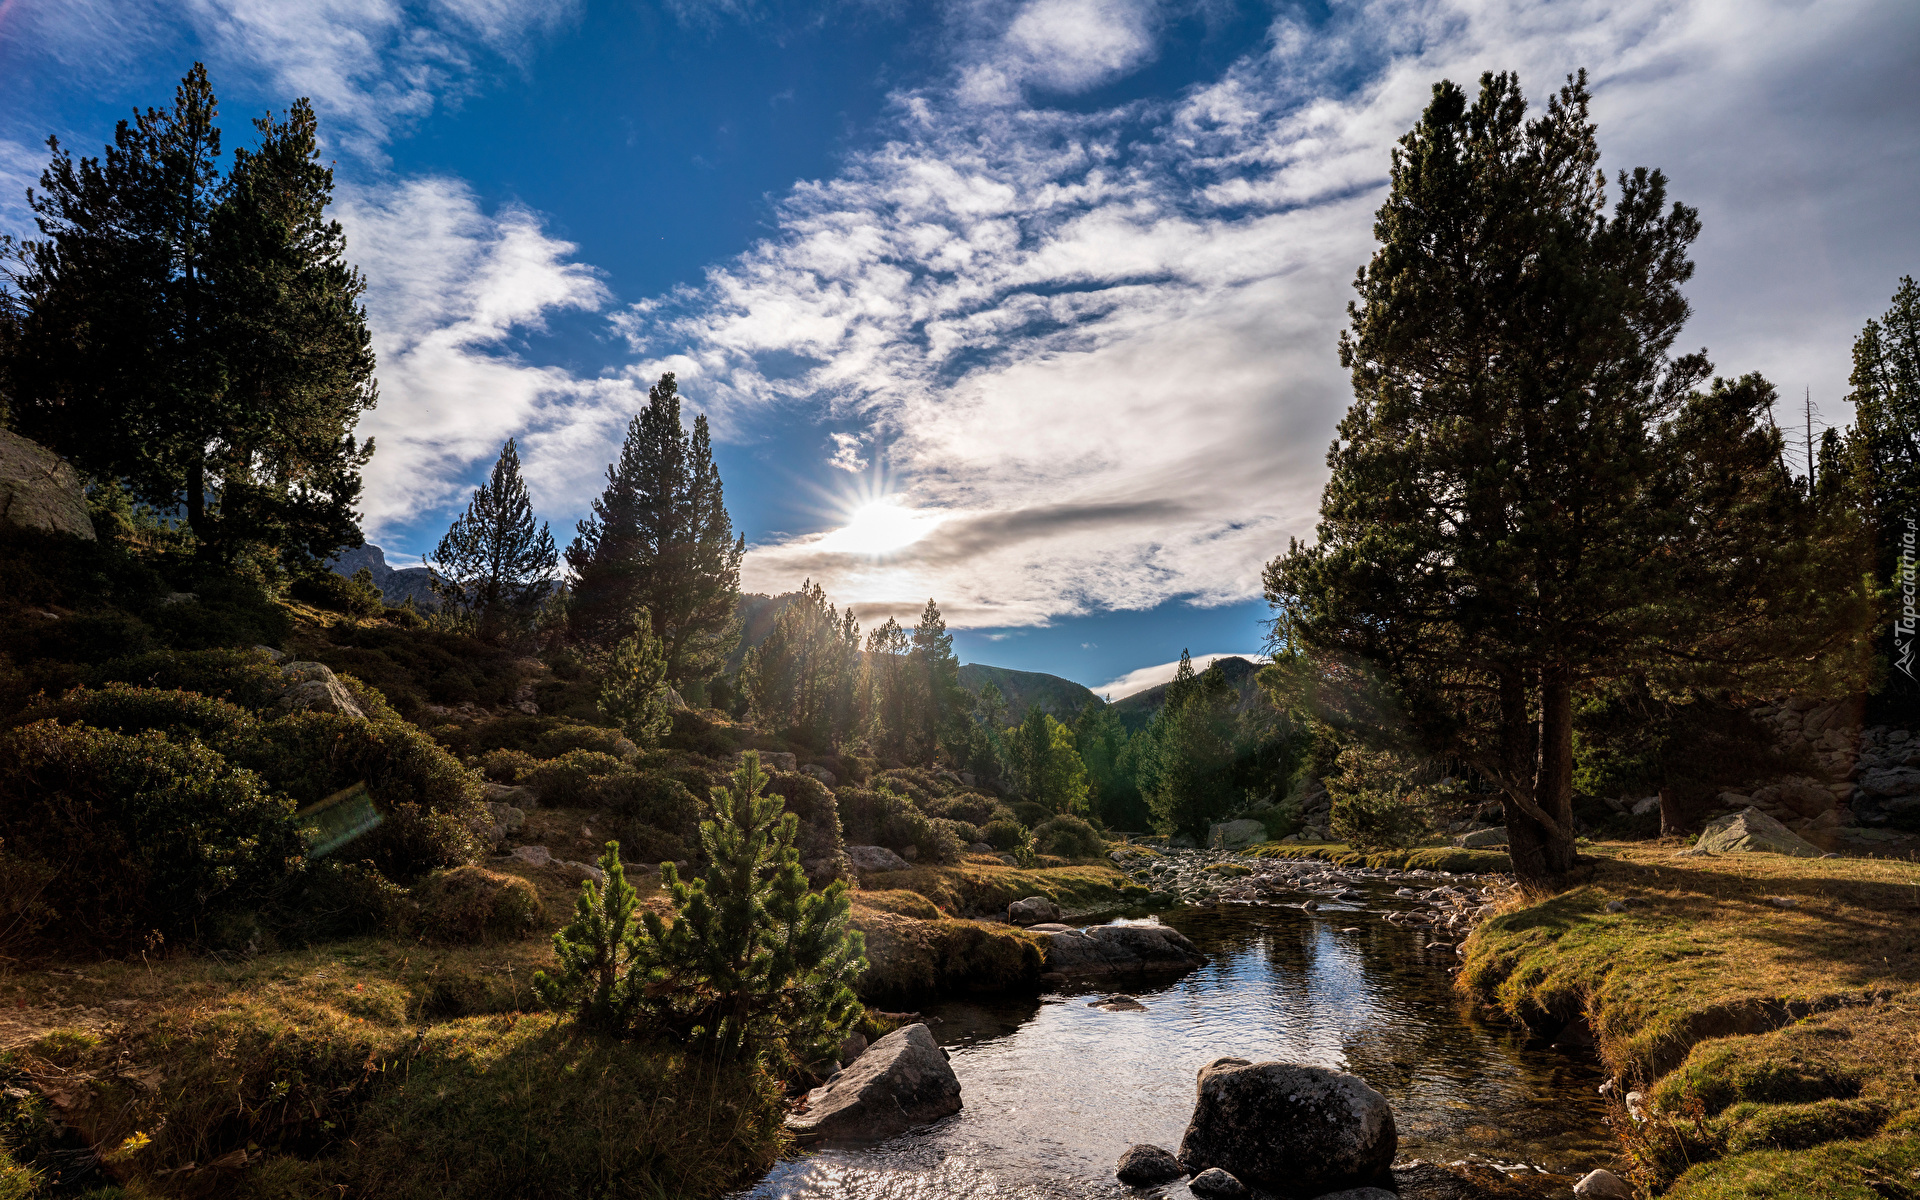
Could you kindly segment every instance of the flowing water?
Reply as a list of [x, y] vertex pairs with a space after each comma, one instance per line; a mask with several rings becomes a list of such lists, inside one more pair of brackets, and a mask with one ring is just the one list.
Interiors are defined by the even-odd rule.
[[[1597, 1063], [1553, 1050], [1516, 1027], [1481, 1022], [1451, 988], [1452, 952], [1424, 949], [1429, 934], [1333, 905], [1311, 915], [1294, 908], [1232, 905], [1173, 910], [1159, 918], [1187, 935], [1210, 957], [1207, 965], [1173, 981], [1056, 991], [1042, 996], [945, 1003], [923, 1008], [962, 1085], [963, 1110], [934, 1126], [872, 1147], [824, 1150], [780, 1165], [742, 1200], [831, 1197], [854, 1200], [933, 1200], [968, 1197], [1044, 1200], [1139, 1195], [1113, 1179], [1114, 1163], [1128, 1145], [1143, 1141], [1175, 1150], [1193, 1105], [1195, 1072], [1217, 1056], [1304, 1062], [1355, 1073], [1389, 1098], [1397, 1117], [1400, 1159], [1468, 1160], [1579, 1173], [1613, 1158]], [[1088, 1005], [1116, 987], [1125, 987], [1147, 1011], [1106, 1011]], [[1538, 1179], [1541, 1195], [1569, 1195], [1570, 1178]], [[1367, 902], [1376, 909], [1396, 906], [1382, 891]], [[1160, 1193], [1173, 1198], [1189, 1195], [1178, 1183]]]

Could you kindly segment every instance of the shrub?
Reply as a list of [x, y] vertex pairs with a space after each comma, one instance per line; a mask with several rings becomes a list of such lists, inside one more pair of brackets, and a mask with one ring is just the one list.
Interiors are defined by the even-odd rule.
[[414, 887], [411, 895], [419, 907], [415, 922], [422, 935], [439, 941], [476, 942], [490, 937], [523, 938], [532, 933], [544, 915], [537, 889], [526, 879], [469, 865], [433, 873]]
[[904, 797], [890, 791], [860, 788], [841, 788], [835, 797], [846, 844], [876, 844], [904, 853], [911, 846], [918, 861], [933, 863], [956, 861], [964, 851], [964, 845], [950, 828], [941, 828]]
[[372, 616], [382, 612], [385, 607], [381, 593], [374, 585], [370, 569], [364, 568], [350, 578], [322, 566], [295, 579], [289, 590], [293, 598], [318, 607], [355, 616]]
[[291, 631], [291, 623], [285, 611], [255, 585], [241, 580], [219, 580], [196, 583], [197, 599], [160, 607], [149, 614], [149, 621], [160, 640], [170, 647], [186, 651], [280, 643]]
[[963, 792], [950, 796], [932, 798], [922, 805], [922, 810], [932, 817], [949, 819], [976, 826], [984, 825], [995, 817], [1004, 807], [999, 801], [976, 792]]
[[587, 803], [594, 779], [622, 771], [623, 761], [611, 755], [589, 750], [573, 750], [538, 765], [520, 781], [535, 790], [543, 805], [551, 807], [580, 807]]
[[172, 741], [191, 736], [219, 748], [257, 724], [252, 714], [232, 703], [194, 692], [177, 689], [144, 688], [110, 682], [102, 689], [77, 688], [56, 699], [36, 702], [18, 719], [20, 724], [46, 719], [127, 733], [155, 730], [169, 734]]
[[519, 783], [521, 779], [539, 766], [539, 760], [532, 755], [522, 751], [505, 749], [493, 749], [480, 756], [478, 766], [485, 778], [493, 782], [511, 785]]
[[311, 939], [342, 937], [398, 928], [408, 904], [407, 890], [385, 877], [371, 862], [310, 859], [302, 879], [297, 904], [280, 914], [282, 932]]
[[73, 614], [58, 620], [30, 627], [15, 637], [15, 653], [20, 660], [48, 659], [96, 665], [115, 658], [147, 653], [155, 646], [153, 632], [145, 622], [127, 613], [109, 608]]
[[1051, 819], [1055, 814], [1054, 810], [1036, 802], [1022, 800], [1013, 802], [1009, 807], [1018, 821], [1029, 828], [1035, 827]]
[[1106, 849], [1099, 835], [1087, 821], [1077, 816], [1064, 814], [1053, 817], [1033, 830], [1034, 846], [1039, 853], [1059, 856], [1065, 858], [1091, 858], [1100, 856]]
[[260, 724], [233, 747], [232, 756], [306, 808], [363, 781], [379, 815], [380, 825], [351, 842], [351, 858], [368, 860], [389, 877], [404, 882], [438, 868], [464, 865], [478, 852], [473, 827], [482, 816], [480, 780], [419, 729], [401, 722], [373, 722], [325, 712], [297, 712]]
[[549, 726], [539, 733], [530, 749], [534, 757], [542, 759], [555, 758], [573, 750], [588, 750], [622, 759], [632, 758], [637, 752], [636, 744], [619, 729], [575, 723], [562, 723]]
[[689, 709], [672, 712], [671, 731], [659, 741], [661, 746], [714, 758], [730, 757], [739, 747], [738, 740], [732, 730]]
[[253, 649], [216, 649], [197, 651], [163, 651], [110, 661], [97, 668], [91, 679], [95, 686], [118, 682], [161, 690], [177, 689], [222, 699], [247, 709], [261, 709], [271, 704], [287, 684], [266, 652]]
[[1001, 816], [989, 821], [982, 829], [982, 840], [992, 845], [999, 851], [1010, 852], [1025, 844], [1028, 835], [1026, 828], [1010, 816]]
[[258, 905], [279, 890], [302, 866], [304, 849], [290, 800], [270, 793], [260, 778], [197, 742], [175, 743], [156, 731], [130, 735], [43, 720], [0, 736], [0, 837], [10, 852], [26, 860], [59, 865], [42, 898], [57, 915], [52, 926], [66, 936], [105, 944], [159, 929], [175, 935], [196, 933], [199, 924], [217, 912]]
[[771, 775], [767, 791], [782, 798], [786, 811], [795, 815], [800, 823], [796, 844], [803, 863], [838, 855], [844, 848], [836, 798], [824, 784], [811, 776], [795, 772], [778, 772]]
[[710, 863], [703, 878], [684, 884], [669, 863], [661, 875], [676, 912], [671, 927], [649, 910], [635, 928], [636, 897], [624, 881], [616, 843], [600, 861], [608, 877], [605, 890], [584, 882], [574, 921], [553, 937], [561, 972], [535, 975], [535, 986], [549, 1006], [575, 1012], [584, 1024], [615, 1031], [663, 1031], [707, 1050], [718, 1060], [736, 1060], [775, 1047], [801, 1065], [833, 1057], [840, 1041], [863, 1014], [851, 984], [865, 968], [862, 936], [846, 928], [849, 906], [844, 883], [836, 881], [821, 893], [810, 893], [795, 844], [799, 822], [777, 796], [762, 795], [767, 779], [753, 755], [735, 772], [733, 787], [713, 789], [714, 820], [703, 822], [699, 833]]
[[936, 817], [932, 819], [934, 825], [951, 833], [963, 847], [984, 841], [979, 827], [964, 821]]
[[700, 812], [699, 801], [683, 782], [661, 771], [637, 771], [624, 768], [617, 773], [593, 779], [589, 795], [593, 805], [611, 812], [620, 843], [640, 862], [676, 861], [688, 857], [689, 847], [696, 841]]
[[1331, 798], [1331, 829], [1336, 837], [1362, 852], [1412, 848], [1431, 833], [1433, 808], [1449, 801], [1455, 791], [1451, 784], [1432, 782], [1435, 767], [1398, 754], [1350, 746], [1339, 753], [1340, 774], [1325, 779]]

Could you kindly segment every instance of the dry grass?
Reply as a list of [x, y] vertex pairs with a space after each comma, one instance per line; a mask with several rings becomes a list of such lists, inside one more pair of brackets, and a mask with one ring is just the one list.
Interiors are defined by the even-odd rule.
[[1827, 1183], [1881, 1155], [1875, 1133], [1902, 1128], [1920, 1106], [1920, 939], [1913, 927], [1920, 905], [1920, 864], [1885, 860], [1788, 858], [1772, 855], [1683, 858], [1668, 848], [1602, 847], [1591, 882], [1542, 902], [1523, 902], [1483, 924], [1471, 939], [1461, 985], [1489, 1004], [1542, 1029], [1582, 1015], [1592, 1024], [1603, 1059], [1623, 1086], [1651, 1093], [1657, 1114], [1643, 1125], [1616, 1115], [1645, 1187], [1673, 1186], [1673, 1195], [1728, 1200], [1733, 1197], [1844, 1194], [1837, 1191], [1770, 1191], [1750, 1164], [1818, 1147], [1803, 1163], [1833, 1163]]

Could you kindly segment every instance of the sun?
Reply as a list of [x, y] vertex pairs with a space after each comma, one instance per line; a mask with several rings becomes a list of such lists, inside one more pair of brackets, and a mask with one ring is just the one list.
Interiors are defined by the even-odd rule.
[[824, 536], [817, 545], [822, 549], [871, 556], [881, 556], [899, 551], [922, 539], [943, 519], [941, 515], [907, 508], [888, 499], [865, 502], [851, 511], [845, 524]]

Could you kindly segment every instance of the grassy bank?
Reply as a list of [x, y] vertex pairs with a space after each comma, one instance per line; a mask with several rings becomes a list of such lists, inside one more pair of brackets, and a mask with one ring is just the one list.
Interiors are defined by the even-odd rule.
[[[1912, 926], [1920, 907], [1920, 864], [1884, 860], [1802, 859], [1756, 854], [1709, 858], [1679, 857], [1670, 848], [1601, 847], [1592, 881], [1568, 892], [1497, 915], [1472, 935], [1460, 984], [1485, 1003], [1546, 1032], [1578, 1018], [1590, 1023], [1600, 1054], [1618, 1082], [1616, 1122], [1642, 1188], [1692, 1200], [1812, 1196], [1853, 1198], [1920, 1195], [1913, 1133], [1920, 1123], [1920, 947]], [[1644, 1121], [1634, 1121], [1623, 1101], [1629, 1091], [1644, 1093]]]
[[1498, 851], [1464, 849], [1448, 846], [1424, 847], [1407, 850], [1361, 852], [1341, 843], [1307, 844], [1268, 842], [1246, 852], [1254, 857], [1322, 860], [1342, 866], [1389, 870], [1431, 870], [1458, 873], [1504, 873], [1512, 870], [1508, 854]]

